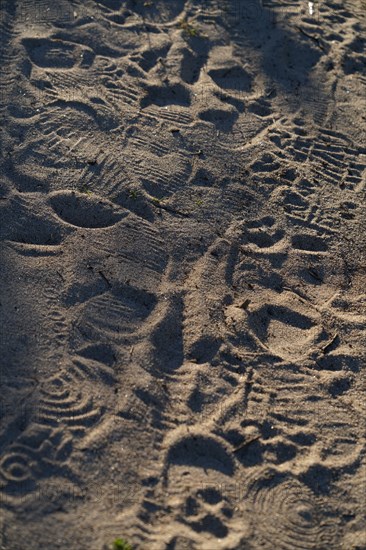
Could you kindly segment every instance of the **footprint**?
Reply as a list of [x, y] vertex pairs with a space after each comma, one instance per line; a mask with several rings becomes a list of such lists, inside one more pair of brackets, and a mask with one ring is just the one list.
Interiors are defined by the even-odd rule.
[[317, 362], [317, 366], [321, 371], [340, 372], [345, 372], [349, 371], [354, 372], [358, 372], [360, 368], [357, 357], [343, 353], [339, 352], [337, 353], [331, 353], [320, 358]]
[[193, 186], [202, 187], [206, 188], [209, 187], [213, 187], [215, 183], [215, 175], [208, 170], [203, 168], [199, 168], [194, 175], [189, 183]]
[[81, 351], [79, 356], [74, 358], [69, 368], [70, 376], [74, 377], [83, 382], [90, 381], [101, 383], [105, 385], [113, 386], [116, 382], [116, 378], [114, 370], [110, 365], [106, 365], [104, 362], [83, 357]]
[[250, 169], [254, 172], [262, 172], [264, 173], [273, 172], [279, 169], [281, 165], [274, 156], [270, 153], [264, 153], [260, 158], [251, 164]]
[[140, 102], [141, 108], [145, 108], [151, 105], [156, 105], [160, 107], [166, 107], [170, 105], [177, 105], [185, 107], [190, 106], [191, 102], [190, 93], [187, 87], [179, 83], [171, 84], [161, 85], [148, 85], [145, 95]]
[[68, 431], [78, 435], [84, 435], [86, 428], [90, 427], [100, 420], [102, 413], [100, 407], [94, 405], [92, 397], [85, 392], [85, 383], [80, 390], [73, 386], [71, 379], [67, 380], [67, 374], [64, 376], [60, 375], [50, 380], [42, 386], [41, 393], [37, 415], [37, 422], [44, 425], [56, 427], [64, 425]]
[[[195, 428], [189, 433], [184, 429], [179, 429], [173, 433], [169, 434], [166, 443], [166, 454], [164, 459], [163, 486], [164, 503], [171, 511], [169, 518], [170, 525], [174, 521], [174, 536], [181, 535], [195, 542], [188, 548], [194, 548], [196, 541], [200, 548], [213, 548], [217, 546], [219, 538], [223, 548], [240, 548], [240, 543], [247, 534], [248, 525], [246, 519], [241, 518], [240, 527], [233, 520], [235, 506], [241, 506], [237, 484], [233, 480], [235, 466], [230, 451], [223, 440], [213, 435], [205, 435]], [[159, 528], [159, 533], [165, 531], [162, 524]], [[171, 539], [169, 548], [175, 548]]]
[[275, 548], [283, 550], [293, 550], [300, 547], [304, 550], [316, 548], [322, 549], [338, 547], [340, 533], [336, 521], [334, 520], [335, 512], [326, 508], [306, 486], [294, 477], [271, 470], [267, 470], [261, 473], [256, 472], [251, 479], [244, 481], [244, 497], [246, 502], [248, 514], [252, 516], [254, 528], [263, 542], [262, 547], [269, 550]]
[[182, 366], [184, 355], [184, 350], [182, 330], [183, 312], [183, 304], [181, 298], [178, 296], [167, 301], [159, 310], [154, 320], [151, 320], [151, 329], [150, 338], [152, 346], [150, 363], [160, 378], [162, 371], [172, 371]]
[[71, 191], [61, 191], [53, 194], [49, 200], [56, 214], [64, 221], [77, 227], [90, 228], [102, 228], [112, 226], [125, 217], [129, 213], [116, 208], [112, 203], [105, 199], [97, 198], [95, 196], [89, 197], [84, 194]]
[[168, 40], [164, 41], [160, 38], [160, 42], [150, 48], [144, 50], [135, 56], [131, 56], [132, 59], [137, 62], [142, 69], [146, 72], [148, 72], [156, 66], [160, 57], [164, 59], [167, 55], [172, 44]]
[[[139, 62], [139, 57], [134, 57], [135, 62], [131, 62], [127, 63], [121, 59], [117, 65], [113, 62], [109, 62], [102, 58], [96, 61], [96, 71], [97, 77], [102, 86], [102, 90], [97, 88], [98, 91], [105, 97], [113, 111], [120, 113], [127, 107], [131, 110], [138, 108], [138, 104], [141, 94], [141, 90], [139, 85], [140, 79], [145, 76], [143, 71], [136, 62]], [[115, 128], [118, 128], [121, 122], [121, 116], [117, 117]]]
[[12, 444], [7, 447], [0, 460], [0, 494], [2, 503], [11, 505], [23, 502], [23, 498], [27, 495], [36, 497], [36, 492], [39, 481], [52, 474], [62, 474], [64, 470], [63, 466], [72, 449], [72, 442], [70, 437], [65, 434], [63, 430], [54, 430], [32, 423], [28, 429]]
[[[11, 242], [27, 246], [23, 246], [24, 252], [34, 250], [32, 251], [42, 253], [42, 250], [47, 253], [52, 251], [52, 248], [56, 248], [63, 242], [63, 232], [59, 225], [30, 215], [29, 218], [25, 217], [23, 224], [18, 220], [20, 227], [16, 229], [15, 233], [11, 238]], [[21, 251], [22, 246], [17, 249]]]
[[361, 157], [364, 153], [365, 149], [352, 141], [346, 134], [320, 126], [313, 135], [307, 135], [303, 127], [299, 126], [299, 122], [296, 118], [292, 127], [279, 133], [276, 129], [270, 137], [271, 141], [278, 147], [277, 156], [283, 163], [283, 158], [287, 157], [290, 161], [297, 161], [302, 163], [307, 161], [311, 163], [312, 180], [319, 180], [332, 187], [343, 189], [357, 190], [362, 188], [363, 173], [365, 168]]
[[327, 336], [321, 326], [319, 314], [309, 306], [305, 305], [300, 299], [290, 293], [283, 292], [279, 295], [273, 294], [273, 298], [270, 303], [264, 296], [262, 304], [259, 297], [255, 300], [256, 304], [251, 305], [248, 315], [249, 326], [257, 338], [268, 348], [281, 357], [292, 360], [306, 357]]
[[305, 252], [326, 252], [328, 249], [327, 243], [323, 237], [318, 237], [313, 235], [303, 234], [299, 234], [292, 237], [292, 244], [295, 249], [301, 250]]
[[144, 158], [135, 157], [131, 159], [135, 178], [139, 180], [148, 194], [159, 199], [172, 195], [181, 190], [184, 183], [190, 176], [191, 166], [189, 160], [178, 153], [173, 152], [160, 157], [152, 153], [148, 153], [145, 149]]
[[198, 54], [190, 49], [188, 48], [183, 48], [179, 53], [181, 54], [180, 69], [180, 75], [183, 81], [188, 84], [192, 84], [196, 83], [199, 79], [202, 67], [203, 67], [206, 61], [206, 55]]
[[225, 132], [229, 132], [232, 128], [239, 115], [237, 109], [228, 106], [226, 109], [214, 108], [203, 110], [198, 114], [200, 119], [214, 124], [218, 130]]
[[[63, 241], [65, 236], [70, 233], [70, 229], [62, 226], [59, 221], [50, 219], [50, 210], [40, 197], [18, 195], [6, 204], [1, 212], [2, 224], [0, 229], [1, 237], [10, 246], [20, 254], [29, 256], [56, 255], [60, 253], [60, 246]], [[37, 215], [33, 214], [37, 211]]]
[[7, 492], [6, 490], [10, 485], [13, 491], [18, 486], [21, 491], [28, 491], [33, 489], [35, 485], [34, 477], [31, 466], [35, 459], [29, 451], [18, 446], [14, 445], [8, 452], [4, 453], [0, 461], [0, 490]]
[[205, 470], [214, 470], [226, 475], [233, 475], [235, 468], [233, 460], [222, 441], [215, 437], [197, 433], [196, 434], [184, 435], [170, 442], [165, 460], [165, 477], [172, 466], [182, 466], [198, 468]]
[[[244, 112], [245, 107], [245, 103], [241, 100], [235, 97], [226, 92], [213, 90], [213, 96], [223, 103], [227, 105], [231, 105], [240, 113]], [[233, 129], [233, 133], [240, 133], [240, 129], [241, 123], [237, 123], [237, 128]], [[243, 139], [244, 131], [241, 136], [241, 139]]]
[[270, 106], [270, 103], [262, 99], [260, 99], [250, 104], [248, 108], [248, 112], [252, 113], [260, 117], [266, 117], [272, 114], [272, 110]]
[[348, 392], [351, 388], [353, 382], [353, 378], [348, 375], [344, 375], [338, 376], [336, 375], [331, 378], [327, 385], [327, 389], [331, 396], [335, 398]]
[[70, 69], [77, 65], [90, 66], [94, 60], [94, 55], [91, 49], [78, 46], [72, 43], [57, 39], [35, 38], [27, 38], [22, 41], [26, 48], [33, 63], [43, 68], [50, 68], [60, 70]]
[[276, 228], [270, 229], [264, 218], [263, 224], [258, 223], [257, 227], [248, 230], [248, 241], [253, 244], [260, 248], [269, 248], [274, 247], [279, 244], [284, 237], [284, 231]]
[[150, 315], [156, 304], [156, 297], [151, 293], [128, 286], [119, 286], [115, 285], [111, 291], [90, 299], [81, 308], [75, 322], [75, 327], [85, 338], [99, 342], [103, 341], [107, 338], [111, 340], [119, 339], [137, 330], [142, 322]]
[[354, 74], [360, 72], [360, 73], [364, 71], [365, 63], [365, 58], [364, 54], [345, 54], [342, 61], [342, 66], [345, 74], [347, 75]]
[[265, 217], [253, 220], [248, 223], [248, 227], [251, 229], [260, 229], [262, 226], [271, 227], [275, 224], [275, 218], [271, 216], [265, 216]]
[[78, 349], [78, 354], [84, 357], [84, 358], [99, 362], [111, 367], [113, 366], [116, 360], [116, 356], [114, 351], [111, 345], [107, 344], [97, 343], [99, 344], [93, 344], [87, 345], [79, 350]]
[[219, 539], [225, 538], [228, 534], [228, 529], [222, 521], [216, 515], [208, 513], [203, 516], [199, 521], [190, 521], [190, 527], [199, 533], [207, 532]]
[[[313, 323], [309, 318], [295, 312], [289, 308], [266, 305], [250, 315], [252, 327], [261, 340], [267, 342], [272, 349], [281, 349], [281, 343], [283, 347], [283, 352], [290, 352], [290, 350], [301, 351], [304, 338], [304, 331], [308, 331], [313, 328]], [[309, 339], [305, 336], [305, 340]], [[310, 334], [309, 338], [312, 339]]]
[[252, 78], [250, 74], [246, 71], [239, 65], [231, 65], [233, 66], [212, 69], [208, 71], [208, 74], [212, 79], [219, 87], [229, 91], [240, 92], [250, 92], [252, 87]]

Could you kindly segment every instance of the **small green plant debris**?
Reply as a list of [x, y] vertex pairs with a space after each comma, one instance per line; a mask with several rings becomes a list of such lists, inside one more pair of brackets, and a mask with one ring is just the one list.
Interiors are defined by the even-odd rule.
[[90, 195], [91, 193], [92, 195], [92, 191], [88, 188], [87, 184], [83, 184], [83, 185], [79, 187], [79, 191], [82, 193]]
[[139, 194], [137, 190], [130, 190], [129, 193], [129, 197], [134, 200], [137, 200]]
[[116, 539], [115, 539], [112, 546], [112, 550], [133, 550], [132, 546], [124, 539], [118, 538]]
[[200, 35], [198, 29], [197, 29], [186, 19], [182, 19], [178, 24], [180, 29], [182, 29], [185, 35], [192, 37], [195, 37]]

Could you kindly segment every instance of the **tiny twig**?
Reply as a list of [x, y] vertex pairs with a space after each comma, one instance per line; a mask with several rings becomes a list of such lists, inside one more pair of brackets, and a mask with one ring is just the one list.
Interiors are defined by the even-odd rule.
[[334, 344], [338, 337], [338, 335], [336, 332], [334, 335], [327, 343], [322, 349], [323, 354], [326, 354], [329, 350], [333, 344]]
[[301, 27], [297, 26], [295, 27], [305, 36], [309, 38], [314, 42], [315, 42], [318, 47], [324, 52], [325, 52], [325, 48], [324, 47], [321, 43], [319, 38], [317, 37], [315, 37], [303, 30]]
[[186, 213], [166, 205], [164, 205], [159, 202], [155, 201], [151, 201], [157, 208], [162, 209], [170, 213], [178, 215], [184, 217], [190, 217], [189, 214]]
[[252, 438], [246, 441], [245, 441], [240, 445], [233, 450], [234, 453], [236, 453], [240, 451], [244, 448], [246, 447], [255, 441], [259, 440], [260, 438], [259, 434], [258, 436]]
[[109, 287], [111, 287], [112, 286], [110, 282], [107, 278], [102, 271], [98, 271], [99, 274]]
[[60, 277], [63, 282], [64, 282], [65, 279], [64, 278], [62, 274], [57, 270], [56, 272], [59, 277]]
[[323, 282], [323, 280], [320, 276], [313, 268], [309, 267], [308, 270], [309, 274], [315, 279], [320, 282]]

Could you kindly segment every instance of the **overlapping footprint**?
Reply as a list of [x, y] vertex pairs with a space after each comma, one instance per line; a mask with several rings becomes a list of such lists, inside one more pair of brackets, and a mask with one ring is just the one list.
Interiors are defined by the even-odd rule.
[[276, 547], [280, 550], [309, 549], [315, 548], [322, 550], [335, 547], [339, 536], [337, 522], [332, 512], [325, 507], [312, 492], [312, 491], [294, 477], [278, 473], [273, 470], [267, 469], [261, 472], [254, 472], [251, 477], [244, 481], [244, 496], [248, 514], [252, 517], [258, 538], [261, 542], [261, 548], [271, 549]]

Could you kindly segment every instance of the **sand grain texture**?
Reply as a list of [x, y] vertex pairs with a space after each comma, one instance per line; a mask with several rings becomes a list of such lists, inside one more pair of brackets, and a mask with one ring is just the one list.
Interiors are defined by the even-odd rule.
[[169, 550], [260, 549], [293, 550], [366, 549], [366, 476], [365, 463], [366, 253], [365, 224], [366, 142], [365, 5], [362, 0], [309, 2], [209, 0], [101, 1], [3, 0], [0, 7], [1, 40], [0, 315], [0, 549], [5, 550], [106, 550], [116, 537], [125, 537], [135, 549]]

